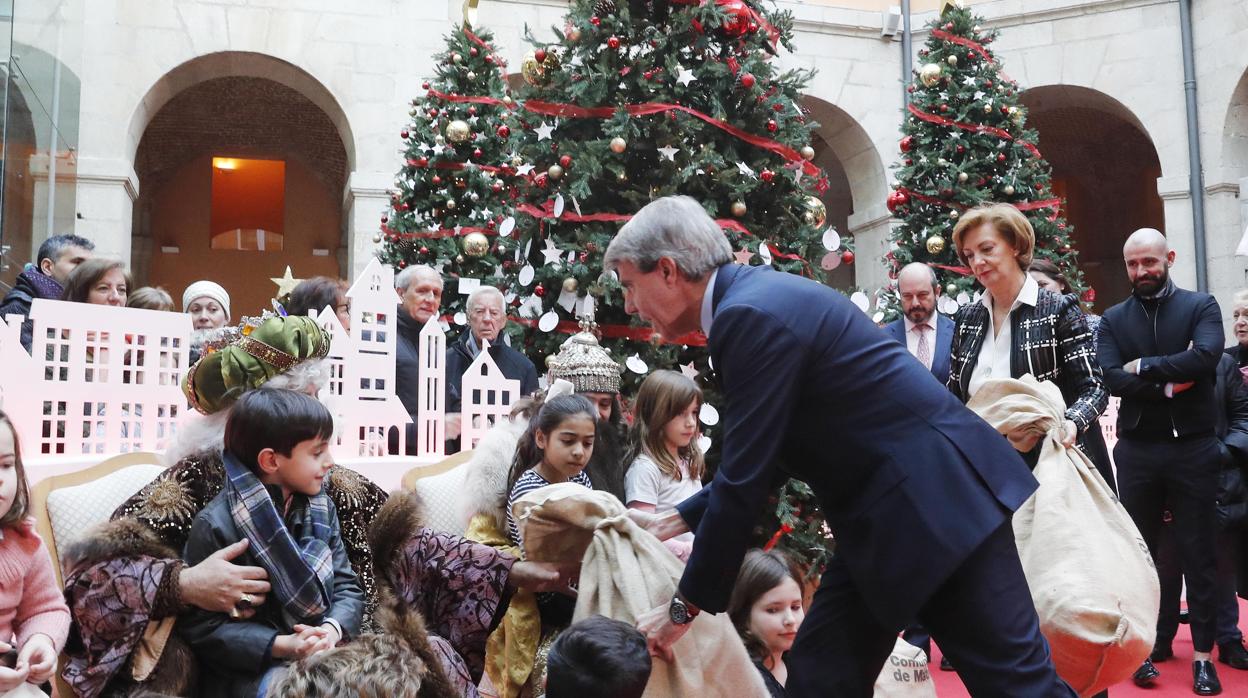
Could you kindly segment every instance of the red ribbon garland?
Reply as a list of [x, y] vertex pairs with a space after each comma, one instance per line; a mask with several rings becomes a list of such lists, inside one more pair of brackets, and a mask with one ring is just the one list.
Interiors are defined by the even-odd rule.
[[694, 109], [680, 105], [664, 103], [648, 103], [625, 105], [618, 107], [604, 107], [588, 108], [570, 104], [553, 103], [537, 100], [529, 100], [524, 103], [524, 107], [531, 112], [548, 116], [583, 118], [611, 118], [619, 108], [632, 116], [642, 116], [664, 113], [675, 110], [683, 112], [718, 128], [745, 142], [777, 154], [789, 161], [800, 165], [804, 173], [811, 176], [816, 176], [820, 174], [819, 168], [804, 160], [796, 150], [771, 139], [751, 134], [741, 129], [718, 120]]
[[437, 97], [446, 101], [457, 103], [468, 103], [483, 104], [497, 106], [502, 106], [508, 109], [514, 109], [515, 105], [514, 101], [509, 104], [499, 99], [486, 96], [473, 96], [444, 93], [432, 88], [427, 90], [427, 95]]
[[[1020, 202], [1006, 202], [1013, 206], [1020, 211], [1030, 211], [1045, 208], [1054, 209], [1048, 219], [1055, 220], [1060, 214], [1061, 199], [1055, 197], [1038, 201]], [[948, 201], [908, 189], [904, 187], [897, 189], [911, 197], [932, 205], [938, 205], [961, 210], [966, 210], [969, 206], [956, 201]]]
[[[911, 114], [925, 121], [946, 126], [953, 126], [966, 131], [991, 134], [1006, 140], [1016, 140], [1013, 136], [1003, 129], [996, 127], [980, 124], [971, 124], [960, 122], [923, 111], [911, 103], [906, 106]], [[1037, 147], [1029, 142], [1017, 139], [1018, 144], [1027, 149], [1037, 158], [1042, 157]]]
[[454, 229], [441, 228], [437, 230], [409, 233], [402, 233], [395, 231], [383, 224], [381, 228], [384, 235], [394, 235], [404, 239], [436, 239], [449, 237], [462, 236], [475, 232], [490, 236], [498, 235], [497, 231], [484, 228], [474, 227], [461, 227], [457, 233]]
[[[602, 337], [612, 339], [624, 338], [639, 341], [650, 341], [659, 334], [653, 328], [611, 324], [609, 325], [597, 325], [596, 330]], [[676, 338], [671, 344], [681, 344], [689, 346], [704, 346], [708, 343], [705, 335], [700, 332], [694, 332]], [[564, 334], [575, 334], [581, 331], [578, 322], [568, 321], [560, 321], [553, 331]], [[508, 320], [529, 327], [536, 327], [539, 320], [517, 317], [512, 317]], [[450, 315], [444, 315], [440, 318], [449, 324], [455, 319]]]
[[493, 47], [481, 39], [470, 30], [466, 24], [462, 28], [464, 35], [471, 41], [491, 53], [495, 52], [494, 51]]
[[952, 34], [940, 29], [933, 29], [931, 32], [932, 36], [957, 44], [964, 46], [972, 51], [980, 54], [984, 60], [990, 63], [994, 63], [995, 61], [984, 46], [970, 39], [962, 37]]
[[783, 536], [789, 534], [794, 530], [792, 526], [786, 523], [777, 530], [763, 547], [763, 551], [770, 551], [777, 545]]
[[[431, 166], [437, 169], [457, 171], [469, 169], [468, 163], [451, 161], [426, 164], [425, 167]], [[504, 168], [497, 166], [477, 164], [473, 164], [473, 168], [493, 174], [501, 172], [505, 174]], [[407, 159], [407, 165], [414, 167], [422, 167], [416, 159]]]
[[973, 274], [969, 268], [961, 266], [952, 266], [930, 263], [929, 266], [952, 272], [957, 273], [963, 276], [969, 276]]

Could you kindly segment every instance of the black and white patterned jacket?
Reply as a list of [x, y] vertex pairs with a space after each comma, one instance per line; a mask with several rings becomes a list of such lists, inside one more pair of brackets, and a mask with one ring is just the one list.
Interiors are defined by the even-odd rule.
[[[1061, 295], [1040, 288], [1035, 308], [1022, 303], [1011, 315], [1011, 377], [1018, 378], [1030, 373], [1039, 381], [1051, 381], [1059, 387], [1067, 406], [1065, 416], [1076, 424], [1081, 435], [1089, 426], [1094, 426], [1107, 405], [1109, 396], [1096, 355], [1096, 345], [1086, 317], [1075, 295]], [[951, 354], [950, 390], [964, 402], [969, 399], [968, 388], [984, 339], [991, 331], [989, 310], [979, 301], [962, 306], [955, 316], [955, 329]]]

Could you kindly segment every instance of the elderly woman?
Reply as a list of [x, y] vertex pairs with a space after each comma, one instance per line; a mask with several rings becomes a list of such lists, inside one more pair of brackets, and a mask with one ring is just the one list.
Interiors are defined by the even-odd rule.
[[[189, 399], [206, 417], [183, 428], [166, 456], [176, 463], [115, 511], [113, 519], [65, 551], [66, 594], [75, 622], [62, 675], [80, 697], [121, 694], [138, 687], [181, 696], [195, 683], [194, 658], [171, 630], [180, 616], [192, 607], [249, 617], [270, 589], [264, 569], [234, 565], [229, 561], [244, 549], [236, 543], [195, 566], [186, 566], [179, 557], [196, 514], [223, 488], [224, 476], [221, 453], [225, 420], [234, 401], [244, 392], [263, 385], [315, 393], [326, 377], [321, 359], [328, 353], [328, 337], [307, 317], [275, 317], [258, 324], [224, 348], [209, 351], [188, 373], [184, 387]], [[326, 491], [338, 510], [346, 553], [367, 595], [365, 629], [374, 629], [378, 577], [389, 583], [398, 605], [420, 612], [425, 618], [437, 659], [427, 667], [454, 685], [461, 695], [476, 696], [475, 685], [481, 675], [486, 637], [507, 606], [516, 584], [541, 588], [565, 577], [558, 571], [523, 561], [465, 540], [408, 525], [403, 538], [389, 541], [382, 568], [375, 569], [367, 533], [386, 496], [378, 487], [352, 470], [334, 467], [326, 480]]]
[[70, 274], [66, 282], [62, 300], [73, 302], [121, 307], [126, 305], [130, 284], [130, 277], [123, 262], [106, 258], [97, 257], [88, 259], [79, 264]]
[[231, 305], [230, 296], [223, 287], [213, 281], [201, 280], [189, 285], [184, 291], [182, 298], [183, 312], [191, 316], [193, 325], [189, 360], [192, 365], [201, 357], [204, 345], [217, 340], [223, 335], [223, 331], [231, 320]]
[[[1053, 381], [1060, 389], [1067, 407], [1060, 438], [1068, 447], [1078, 442], [1086, 452], [1088, 440], [1100, 438], [1098, 418], [1107, 405], [1109, 394], [1105, 387], [1090, 329], [1076, 297], [1041, 289], [1029, 272], [1036, 239], [1031, 225], [1019, 211], [1006, 203], [973, 208], [961, 217], [952, 234], [956, 252], [985, 290], [980, 301], [963, 306], [956, 314], [949, 389], [965, 403], [990, 379], [1019, 378], [1029, 373], [1039, 381]], [[1034, 467], [1042, 434], [1033, 432], [1009, 436], [1015, 446]], [[1113, 483], [1112, 473], [1096, 464], [1109, 483]]]

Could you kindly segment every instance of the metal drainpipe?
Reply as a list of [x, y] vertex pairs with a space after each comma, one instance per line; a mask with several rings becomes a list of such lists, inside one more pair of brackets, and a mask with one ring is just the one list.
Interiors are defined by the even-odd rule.
[[1191, 13], [1191, 0], [1178, 0], [1182, 45], [1189, 159], [1189, 194], [1192, 204], [1192, 211], [1197, 291], [1208, 292], [1203, 172], [1198, 123], [1197, 93]]
[[902, 60], [901, 70], [902, 76], [901, 84], [902, 88], [902, 101], [903, 109], [909, 102], [909, 94], [907, 90], [910, 83], [912, 64], [912, 41], [910, 0], [900, 0], [903, 29], [901, 42]]

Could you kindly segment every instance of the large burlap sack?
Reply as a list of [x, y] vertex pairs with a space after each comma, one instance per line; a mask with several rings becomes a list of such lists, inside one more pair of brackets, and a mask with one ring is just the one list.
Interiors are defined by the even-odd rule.
[[[637, 617], [670, 601], [683, 571], [683, 564], [655, 537], [639, 527], [626, 515], [624, 506], [610, 493], [594, 491], [569, 482], [542, 487], [524, 495], [512, 506], [524, 545], [526, 560], [582, 563], [574, 621], [596, 614], [635, 624]], [[655, 657], [644, 698], [703, 698], [709, 696], [731, 696], [735, 698], [768, 698], [766, 687], [727, 615], [703, 613], [692, 621], [692, 626], [673, 647], [674, 664]]]
[[988, 381], [967, 405], [1002, 434], [1033, 427], [1046, 431], [1034, 473], [1041, 486], [1015, 514], [1012, 521], [1020, 557], [1039, 617], [1042, 631], [1050, 645], [1058, 674], [1082, 696], [1089, 696], [1129, 677], [1148, 655], [1154, 642], [1159, 602], [1159, 583], [1155, 565], [1136, 526], [1091, 462], [1080, 450], [1063, 446], [1059, 435], [1066, 407], [1059, 388], [1051, 382], [1038, 383], [1030, 374], [1020, 380], [1008, 379]]
[[893, 650], [883, 668], [875, 684], [873, 694], [874, 698], [936, 698], [935, 684], [930, 672], [927, 658], [923, 651], [898, 637]]

